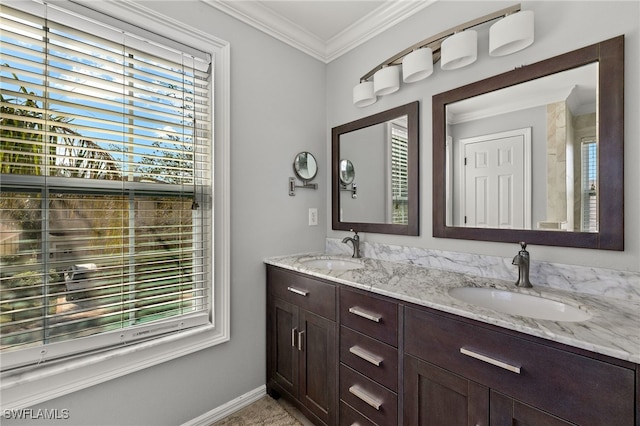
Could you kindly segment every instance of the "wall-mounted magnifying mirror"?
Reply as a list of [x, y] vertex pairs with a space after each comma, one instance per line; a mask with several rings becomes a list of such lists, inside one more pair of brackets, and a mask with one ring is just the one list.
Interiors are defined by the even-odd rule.
[[293, 169], [296, 177], [302, 181], [303, 185], [297, 185], [294, 177], [289, 178], [289, 196], [295, 196], [295, 189], [300, 188], [317, 189], [317, 184], [313, 183], [308, 183], [316, 177], [318, 170], [317, 162], [314, 156], [308, 152], [299, 152], [296, 156], [293, 163]]
[[624, 38], [622, 36], [433, 96], [434, 236], [438, 237], [510, 242], [523, 241], [534, 244], [623, 250], [623, 148]]
[[[355, 170], [353, 164], [350, 160], [342, 159], [340, 162], [340, 173], [341, 191], [347, 191], [351, 193], [351, 198], [356, 200], [357, 196], [357, 186], [354, 181], [355, 175]], [[348, 186], [351, 185], [351, 188]]]
[[[332, 229], [405, 235], [419, 235], [419, 199], [418, 182], [419, 168], [418, 141], [418, 101], [338, 126], [332, 129]], [[350, 162], [354, 173], [357, 166], [358, 186], [353, 183], [354, 176], [348, 177], [346, 158]], [[354, 189], [346, 188], [343, 179], [350, 179]]]
[[311, 153], [307, 152], [302, 152], [297, 154], [294, 160], [293, 166], [294, 172], [298, 178], [304, 182], [310, 181], [314, 179], [317, 174], [318, 169], [316, 159]]
[[355, 175], [355, 170], [352, 162], [346, 159], [342, 159], [340, 162], [340, 182], [345, 186], [350, 184], [354, 181]]

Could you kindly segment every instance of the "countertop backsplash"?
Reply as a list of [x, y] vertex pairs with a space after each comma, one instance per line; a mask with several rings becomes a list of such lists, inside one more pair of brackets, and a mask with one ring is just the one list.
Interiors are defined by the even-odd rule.
[[[512, 258], [445, 251], [414, 247], [382, 244], [373, 242], [361, 241], [361, 255], [368, 258], [409, 264], [423, 267], [469, 274], [481, 277], [516, 281], [518, 272], [516, 267], [511, 264]], [[545, 286], [557, 289], [613, 298], [640, 302], [640, 273], [536, 261], [534, 257], [531, 261], [530, 278], [534, 286]], [[326, 237], [325, 252], [329, 254], [351, 255], [352, 251], [351, 245], [343, 244], [340, 239]]]

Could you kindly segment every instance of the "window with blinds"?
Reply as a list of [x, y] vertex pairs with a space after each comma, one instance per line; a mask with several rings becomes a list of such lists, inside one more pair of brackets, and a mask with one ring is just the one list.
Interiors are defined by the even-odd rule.
[[582, 232], [598, 232], [598, 206], [597, 187], [598, 183], [597, 168], [597, 143], [593, 140], [589, 140], [582, 143], [582, 171], [581, 169], [582, 183]]
[[211, 323], [211, 208], [211, 60], [206, 54], [168, 40], [166, 45], [144, 39], [129, 32], [34, 2], [27, 11], [4, 6], [0, 9], [1, 44], [0, 155], [0, 353], [3, 369], [99, 350]]
[[406, 127], [402, 127], [396, 123], [391, 123], [391, 180], [392, 202], [392, 224], [408, 224], [408, 135]]

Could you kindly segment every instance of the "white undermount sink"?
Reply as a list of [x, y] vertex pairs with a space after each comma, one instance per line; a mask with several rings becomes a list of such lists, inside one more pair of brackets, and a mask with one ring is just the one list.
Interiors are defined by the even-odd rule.
[[575, 322], [585, 321], [591, 318], [590, 314], [578, 308], [565, 303], [537, 296], [489, 288], [461, 287], [457, 287], [449, 290], [449, 295], [457, 299], [473, 305], [481, 306], [490, 309], [507, 314], [545, 320]]
[[332, 270], [351, 270], [363, 268], [364, 264], [356, 259], [351, 259], [336, 257], [322, 257], [318, 258], [300, 259], [300, 263], [306, 267], [315, 269]]

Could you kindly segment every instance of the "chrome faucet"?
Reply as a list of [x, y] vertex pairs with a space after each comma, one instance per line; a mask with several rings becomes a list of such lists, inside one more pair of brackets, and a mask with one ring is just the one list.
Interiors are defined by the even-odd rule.
[[517, 255], [513, 259], [512, 264], [518, 266], [518, 279], [515, 284], [516, 286], [526, 288], [531, 288], [532, 285], [529, 279], [530, 259], [529, 253], [526, 249], [527, 244], [524, 242], [520, 242], [521, 249]]
[[361, 258], [360, 249], [360, 238], [359, 240], [358, 232], [353, 230], [354, 229], [350, 229], [350, 231], [355, 233], [356, 234], [352, 237], [345, 237], [342, 241], [342, 243], [347, 243], [351, 240], [353, 247], [353, 253], [352, 257], [355, 258]]

